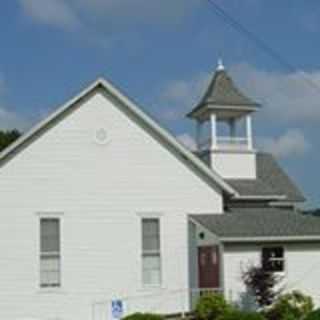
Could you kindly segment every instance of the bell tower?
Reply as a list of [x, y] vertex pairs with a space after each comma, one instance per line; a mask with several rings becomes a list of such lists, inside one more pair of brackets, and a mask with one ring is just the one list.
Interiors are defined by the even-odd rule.
[[196, 133], [197, 153], [214, 169], [224, 178], [229, 179], [256, 179], [256, 153], [253, 146], [252, 125], [252, 114], [261, 106], [243, 94], [235, 85], [233, 81], [226, 71], [220, 59], [216, 71], [203, 97], [200, 102], [187, 116], [196, 121]]

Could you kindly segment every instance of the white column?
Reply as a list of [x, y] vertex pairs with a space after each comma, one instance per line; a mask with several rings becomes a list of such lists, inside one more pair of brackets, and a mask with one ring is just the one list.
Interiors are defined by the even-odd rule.
[[253, 149], [252, 130], [252, 118], [250, 114], [248, 116], [247, 114], [246, 121], [246, 125], [247, 137], [248, 145], [248, 149], [251, 150]]
[[198, 151], [200, 151], [201, 147], [202, 131], [202, 123], [198, 120], [196, 123], [196, 146]]
[[230, 137], [233, 138], [236, 136], [236, 124], [235, 119], [231, 119], [229, 123], [230, 129]]
[[211, 141], [211, 150], [216, 149], [217, 147], [217, 137], [216, 120], [216, 116], [215, 114], [211, 114], [210, 117], [211, 135], [210, 137]]

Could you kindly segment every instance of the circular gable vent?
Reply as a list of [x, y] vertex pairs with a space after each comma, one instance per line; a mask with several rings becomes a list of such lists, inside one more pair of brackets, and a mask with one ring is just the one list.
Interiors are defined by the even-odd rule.
[[103, 145], [107, 143], [108, 143], [109, 139], [108, 133], [106, 129], [104, 128], [100, 128], [96, 130], [94, 135], [94, 139], [97, 144]]

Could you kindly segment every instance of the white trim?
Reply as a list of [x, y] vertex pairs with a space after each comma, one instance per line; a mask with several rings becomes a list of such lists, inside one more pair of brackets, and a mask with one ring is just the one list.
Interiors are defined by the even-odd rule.
[[232, 154], [230, 153], [243, 154], [253, 154], [257, 153], [257, 150], [253, 149], [249, 150], [250, 149], [233, 149], [219, 148], [214, 149], [216, 150], [211, 150], [211, 152], [218, 153], [227, 153]]
[[260, 264], [263, 269], [263, 249], [280, 248], [284, 249], [283, 250], [283, 258], [278, 258], [273, 260], [276, 260], [283, 261], [283, 270], [281, 271], [269, 271], [272, 273], [277, 275], [281, 275], [285, 276], [287, 273], [287, 259], [286, 261], [287, 248], [283, 244], [273, 243], [271, 244], [261, 245], [260, 250]]
[[240, 105], [219, 105], [215, 104], [205, 103], [206, 104], [202, 104], [201, 109], [199, 105], [195, 106], [193, 110], [186, 115], [190, 118], [195, 117], [200, 117], [208, 112], [213, 110], [216, 111], [234, 111], [238, 113], [241, 116], [245, 113], [258, 111], [261, 105], [259, 104], [254, 104], [246, 106]]
[[[140, 246], [140, 260], [141, 280], [140, 282], [141, 286], [141, 290], [162, 289], [163, 289], [163, 251], [163, 243], [161, 235], [162, 235], [163, 223], [163, 219], [160, 218], [163, 216], [156, 213], [152, 214], [153, 213], [149, 214], [143, 215], [138, 215], [140, 219], [139, 218], [140, 230], [140, 237], [141, 241]], [[147, 220], [149, 219], [154, 219], [158, 220], [159, 228], [159, 260], [160, 268], [159, 272], [160, 282], [157, 284], [145, 284], [143, 278], [143, 260], [144, 256], [143, 245], [143, 220]]]
[[146, 218], [144, 219], [152, 218], [150, 219], [155, 218], [160, 218], [165, 215], [164, 214], [163, 212], [157, 212], [148, 211], [144, 212], [138, 212], [135, 214], [141, 218], [141, 219]]
[[[102, 127], [95, 129], [93, 135], [93, 140], [97, 145], [101, 145], [102, 146], [108, 144], [110, 141], [111, 140], [107, 129], [103, 127]], [[105, 136], [102, 140], [99, 136], [99, 133], [103, 132], [105, 135]]]
[[[215, 244], [216, 245], [221, 245], [222, 243], [221, 238], [219, 238], [219, 236], [215, 233], [209, 229], [205, 226], [203, 225], [193, 218], [189, 216], [188, 218], [190, 222], [194, 224], [199, 227], [200, 227], [210, 234], [213, 235], [214, 239], [215, 237], [217, 241]], [[198, 243], [198, 235], [196, 235], [196, 239]]]
[[280, 201], [270, 202], [270, 206], [279, 207], [286, 207], [290, 206], [294, 207], [294, 210], [297, 211], [298, 211], [298, 209], [297, 205], [299, 202], [303, 202], [303, 200], [289, 200], [291, 201], [286, 201], [278, 202]]
[[248, 143], [248, 148], [251, 150], [253, 148], [253, 144], [252, 129], [252, 119], [250, 114], [249, 113], [246, 117], [246, 131]]
[[216, 120], [216, 116], [215, 114], [211, 114], [210, 117], [210, 131], [211, 129], [210, 138], [210, 147], [209, 145], [210, 150], [213, 150], [217, 148], [217, 135]]
[[221, 237], [219, 238], [221, 242], [225, 243], [236, 242], [242, 243], [243, 242], [250, 242], [248, 243], [254, 242], [258, 243], [263, 242], [272, 242], [276, 243], [283, 242], [291, 242], [302, 241], [300, 242], [307, 241], [320, 241], [320, 235], [318, 236], [273, 236], [267, 237], [269, 236], [261, 237]]
[[208, 109], [212, 110], [230, 110], [237, 111], [240, 113], [243, 111], [255, 111], [259, 109], [259, 104], [255, 104], [247, 106], [239, 105], [223, 105], [211, 104], [213, 105], [208, 105]]
[[[38, 280], [36, 286], [39, 293], [63, 293], [63, 283], [64, 285], [63, 276], [63, 237], [64, 221], [63, 217], [64, 213], [62, 212], [42, 211], [44, 212], [36, 212], [37, 220], [37, 243], [38, 247], [36, 251], [37, 252], [38, 268], [38, 273], [37, 278]], [[51, 287], [42, 287], [41, 284], [41, 219], [59, 219], [59, 233], [60, 237], [59, 240], [60, 244], [59, 259], [59, 270], [60, 272], [59, 276], [60, 280], [59, 286]]]
[[236, 195], [238, 196], [234, 196], [233, 199], [240, 200], [273, 200], [277, 199], [278, 200], [282, 200], [287, 199], [287, 196], [283, 195], [268, 195], [264, 196], [254, 195]]
[[65, 213], [60, 211], [41, 211], [34, 213], [38, 216], [46, 218], [61, 218], [59, 217], [64, 216]]
[[232, 196], [238, 193], [228, 184], [223, 179], [223, 178], [205, 164], [181, 143], [170, 133], [164, 129], [152, 119], [127, 97], [123, 94], [113, 85], [109, 82], [101, 78], [100, 78], [86, 88], [79, 94], [62, 106], [49, 116], [31, 129], [28, 133], [25, 134], [3, 151], [0, 155], [0, 161], [3, 161], [6, 157], [12, 153], [21, 145], [29, 140], [34, 135], [63, 113], [80, 101], [85, 98], [85, 96], [97, 88], [101, 87], [109, 94], [120, 101], [132, 113], [168, 144], [172, 146], [176, 152], [180, 153], [182, 157], [189, 161], [201, 173], [217, 186]]
[[38, 294], [42, 294], [40, 295], [47, 294], [53, 295], [55, 294], [64, 295], [68, 293], [62, 289], [64, 288], [58, 287], [51, 287], [53, 288], [46, 287], [48, 288], [44, 287], [42, 288], [37, 288], [39, 289], [35, 292]]

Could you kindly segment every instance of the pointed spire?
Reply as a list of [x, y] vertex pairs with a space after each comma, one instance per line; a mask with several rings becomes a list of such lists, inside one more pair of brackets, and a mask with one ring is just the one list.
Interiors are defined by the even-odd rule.
[[219, 71], [224, 71], [225, 69], [224, 65], [223, 64], [223, 60], [220, 58], [219, 57], [217, 66], [216, 70]]
[[204, 110], [210, 110], [209, 114], [212, 113], [214, 109], [219, 110], [223, 109], [224, 111], [227, 109], [233, 110], [237, 109], [239, 113], [246, 113], [255, 111], [260, 105], [240, 91], [231, 78], [227, 73], [221, 59], [219, 59], [216, 71], [205, 93], [199, 104], [189, 113], [188, 112], [188, 117], [194, 118], [201, 117], [205, 114]]

